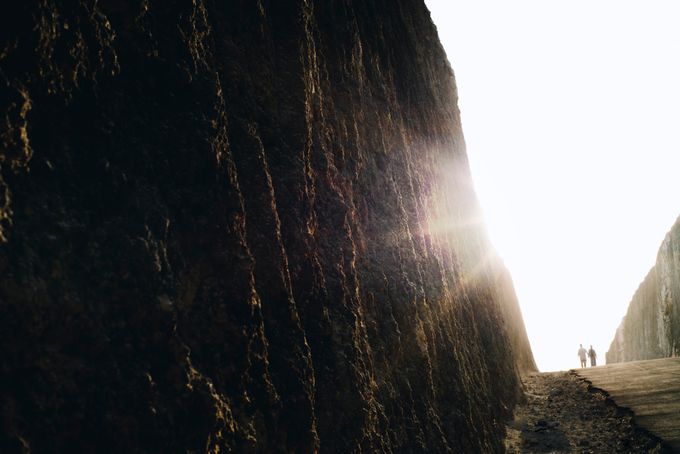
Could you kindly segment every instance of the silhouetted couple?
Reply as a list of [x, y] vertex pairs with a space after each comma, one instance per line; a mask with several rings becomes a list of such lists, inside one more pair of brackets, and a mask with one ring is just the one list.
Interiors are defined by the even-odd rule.
[[591, 367], [596, 366], [596, 359], [597, 355], [591, 344], [589, 349], [587, 352], [583, 347], [581, 343], [578, 351], [578, 355], [580, 359], [581, 367], [582, 368], [586, 367], [586, 356], [590, 357]]

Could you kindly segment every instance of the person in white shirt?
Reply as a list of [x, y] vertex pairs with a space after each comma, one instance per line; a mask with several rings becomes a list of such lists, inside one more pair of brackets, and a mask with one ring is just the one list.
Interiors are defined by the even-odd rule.
[[578, 351], [578, 355], [580, 359], [581, 367], [582, 368], [586, 367], [586, 351], [583, 347], [581, 343]]

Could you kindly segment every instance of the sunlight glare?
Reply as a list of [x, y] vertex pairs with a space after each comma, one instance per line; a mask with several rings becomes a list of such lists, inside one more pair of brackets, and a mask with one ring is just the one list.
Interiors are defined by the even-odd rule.
[[680, 177], [680, 135], [676, 132], [680, 119], [680, 30], [677, 26], [680, 5], [672, 1], [565, 1], [521, 0], [514, 2], [483, 0], [426, 0], [456, 76], [463, 125], [475, 188], [484, 211], [491, 239], [511, 271], [537, 364], [544, 371], [578, 367], [577, 351], [579, 343], [595, 346], [601, 365], [615, 332], [636, 289], [654, 263], [659, 246], [680, 212]]

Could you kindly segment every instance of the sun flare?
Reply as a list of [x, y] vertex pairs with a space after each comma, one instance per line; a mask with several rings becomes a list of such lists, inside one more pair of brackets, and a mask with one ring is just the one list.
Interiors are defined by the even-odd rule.
[[670, 1], [654, 2], [542, 2], [538, 0], [465, 2], [426, 0], [457, 78], [464, 131], [474, 182], [488, 226], [489, 235], [512, 274], [536, 360], [541, 371], [576, 367], [578, 343], [592, 344], [603, 357], [634, 292], [654, 262], [660, 242], [680, 212], [680, 180], [676, 175], [680, 162], [680, 138], [675, 131], [680, 121], [680, 63], [667, 56], [680, 54], [680, 31], [676, 23], [680, 6]]

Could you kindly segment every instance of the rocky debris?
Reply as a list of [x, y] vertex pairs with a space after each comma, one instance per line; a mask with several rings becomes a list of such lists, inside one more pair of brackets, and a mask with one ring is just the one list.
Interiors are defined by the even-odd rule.
[[492, 452], [502, 450], [503, 421], [521, 395], [519, 371], [535, 368], [510, 279], [486, 238], [471, 181], [461, 128], [454, 78], [422, 0], [179, 1], [31, 0], [4, 5], [0, 20], [0, 381], [0, 452]]
[[619, 362], [653, 359], [680, 355], [680, 218], [665, 237], [658, 251], [656, 263], [640, 285], [629, 304], [627, 313], [618, 328], [606, 356], [607, 364]]
[[680, 358], [662, 358], [653, 360], [626, 362], [594, 367], [574, 369], [573, 372], [596, 388], [604, 390], [611, 401], [617, 405], [628, 409], [635, 414], [635, 420], [637, 425], [663, 440], [675, 452], [680, 452], [680, 382]]
[[525, 403], [516, 407], [513, 420], [507, 424], [506, 450], [510, 453], [546, 453], [551, 452], [572, 453], [671, 453], [657, 438], [635, 426], [632, 414], [627, 410], [618, 408], [600, 391], [590, 387], [588, 383], [568, 372], [530, 374], [523, 378], [527, 399]]

